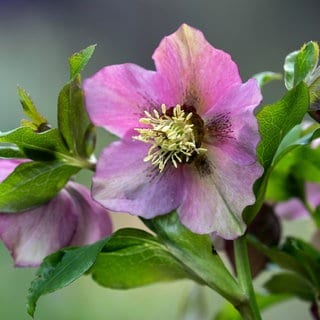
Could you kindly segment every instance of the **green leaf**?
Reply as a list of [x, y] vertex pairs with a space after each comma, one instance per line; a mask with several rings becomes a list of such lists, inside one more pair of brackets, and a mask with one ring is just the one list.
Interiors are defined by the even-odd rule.
[[79, 168], [67, 165], [63, 162], [54, 161], [52, 162], [37, 162], [33, 161], [20, 164], [0, 185], [0, 212], [15, 212], [31, 208], [41, 204], [49, 200], [56, 195], [59, 190], [64, 186], [72, 175], [79, 171]]
[[260, 162], [266, 170], [271, 165], [278, 148], [282, 140], [289, 131], [295, 126], [301, 122], [308, 110], [309, 102], [309, 97], [308, 90], [304, 83], [302, 83], [290, 91], [279, 101], [273, 104], [265, 106], [257, 115], [261, 137], [261, 141], [258, 147], [258, 154]]
[[63, 249], [45, 258], [38, 270], [36, 274], [36, 278], [32, 281], [27, 298], [27, 312], [33, 317], [38, 299], [42, 296], [49, 293], [64, 287], [70, 284], [81, 276], [91, 267], [102, 248], [108, 240], [108, 238], [99, 241], [93, 244], [77, 248], [69, 248]]
[[158, 217], [151, 220], [144, 220], [145, 224], [155, 232], [163, 243], [166, 245], [169, 251], [176, 259], [180, 261], [190, 273], [194, 275], [231, 302], [237, 305], [245, 300], [243, 293], [235, 280], [227, 269], [217, 253], [212, 248], [212, 243], [209, 235], [204, 235], [194, 234], [182, 225], [177, 214], [174, 211], [173, 213]]
[[[268, 308], [284, 301], [290, 298], [291, 297], [287, 295], [273, 294], [267, 294], [269, 295], [263, 294], [256, 294], [256, 297], [259, 309], [262, 311]], [[215, 314], [214, 320], [242, 320], [242, 318], [238, 312], [232, 304], [228, 303], [226, 303], [216, 315]]]
[[92, 56], [94, 52], [95, 48], [96, 45], [92, 45], [74, 54], [69, 58], [70, 72], [70, 80], [74, 80], [87, 64]]
[[167, 281], [185, 278], [195, 279], [190, 275], [186, 271], [183, 267], [155, 237], [145, 231], [136, 229], [121, 229], [111, 236], [110, 240], [106, 244], [92, 267], [90, 271], [94, 280], [100, 284], [108, 288], [125, 289], [132, 288], [149, 284], [160, 281]]
[[23, 88], [19, 87], [18, 88], [18, 93], [21, 104], [23, 108], [24, 113], [32, 120], [31, 125], [32, 123], [34, 129], [37, 129], [42, 126], [47, 124], [47, 120], [39, 113], [37, 109], [29, 95]]
[[294, 273], [286, 273], [282, 273], [276, 274], [264, 284], [264, 287], [270, 292], [274, 294], [286, 294], [298, 297], [298, 298], [309, 301], [314, 301], [315, 298], [314, 293], [314, 289], [307, 280]]
[[316, 42], [311, 41], [304, 45], [302, 47], [299, 51], [295, 51], [291, 53], [286, 57], [284, 66], [285, 74], [285, 84], [288, 90], [293, 88], [308, 77], [312, 73], [313, 73], [317, 65], [319, 57], [319, 48]]
[[95, 143], [95, 132], [86, 111], [84, 101], [84, 95], [81, 86], [81, 80], [79, 74], [74, 80], [63, 87], [59, 95], [58, 102], [58, 127], [70, 151], [75, 155], [84, 158], [89, 158], [94, 149]]
[[64, 143], [58, 130], [56, 129], [51, 129], [42, 133], [35, 132], [32, 128], [26, 127], [21, 127], [8, 132], [0, 133], [0, 143], [7, 143], [14, 144], [19, 147], [22, 152], [29, 158], [35, 160], [41, 160], [46, 161], [53, 160], [59, 158], [64, 158], [69, 152]]
[[6, 145], [8, 144], [1, 145], [1, 142], [0, 144], [0, 158], [25, 158], [26, 156], [19, 148], [14, 145]]
[[[257, 152], [259, 161], [264, 167], [264, 173], [262, 177], [255, 182], [254, 191], [257, 199], [254, 205], [247, 207], [243, 214], [244, 218], [247, 223], [251, 222], [260, 209], [264, 200], [264, 196], [266, 191], [268, 180], [273, 168], [272, 166], [285, 154], [282, 144], [284, 138], [290, 130], [300, 123], [308, 110], [309, 102], [309, 95], [308, 90], [304, 83], [301, 83], [290, 91], [280, 100], [273, 104], [265, 106], [258, 112], [257, 117], [261, 139], [261, 140], [257, 148]], [[294, 143], [290, 140], [289, 148]], [[280, 146], [281, 153], [278, 152]]]
[[259, 86], [262, 87], [269, 83], [269, 82], [277, 80], [281, 80], [282, 79], [282, 75], [280, 73], [276, 73], [268, 71], [264, 72], [263, 72], [253, 75], [253, 78], [257, 79]]

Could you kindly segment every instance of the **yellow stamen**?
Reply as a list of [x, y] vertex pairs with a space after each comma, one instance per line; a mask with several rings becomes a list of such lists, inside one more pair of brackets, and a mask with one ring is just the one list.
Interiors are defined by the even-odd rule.
[[157, 166], [161, 172], [170, 160], [176, 169], [179, 163], [187, 163], [195, 154], [199, 154], [207, 151], [207, 149], [199, 147], [196, 147], [196, 140], [194, 132], [194, 125], [191, 120], [193, 113], [191, 112], [186, 114], [179, 104], [174, 107], [172, 111], [172, 116], [167, 114], [167, 108], [165, 104], [162, 104], [161, 109], [162, 113], [161, 116], [157, 110], [153, 110], [153, 115], [147, 111], [144, 112], [146, 117], [140, 118], [140, 123], [150, 126], [149, 128], [138, 128], [134, 129], [140, 134], [132, 138], [152, 145], [149, 150], [147, 155], [144, 159], [144, 161], [151, 161], [152, 164]]

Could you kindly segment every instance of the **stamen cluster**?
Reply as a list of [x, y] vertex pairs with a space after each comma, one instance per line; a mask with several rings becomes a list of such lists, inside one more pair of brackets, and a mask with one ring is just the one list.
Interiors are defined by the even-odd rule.
[[160, 115], [158, 111], [154, 109], [152, 114], [147, 111], [144, 112], [146, 116], [140, 119], [139, 122], [150, 126], [150, 128], [138, 128], [134, 129], [140, 134], [137, 136], [133, 136], [134, 139], [148, 143], [152, 145], [149, 150], [147, 155], [144, 159], [145, 162], [150, 161], [154, 165], [158, 166], [161, 173], [166, 165], [170, 160], [176, 169], [179, 163], [188, 163], [194, 155], [208, 151], [205, 148], [197, 147], [194, 124], [192, 122], [193, 112], [186, 113], [178, 103], [172, 110], [167, 110], [166, 104], [162, 104], [161, 108], [162, 114]]

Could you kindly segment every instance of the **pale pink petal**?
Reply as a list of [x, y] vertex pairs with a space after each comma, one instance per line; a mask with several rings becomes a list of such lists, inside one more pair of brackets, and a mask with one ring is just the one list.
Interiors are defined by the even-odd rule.
[[197, 110], [198, 114], [204, 113], [221, 98], [229, 87], [241, 82], [237, 66], [232, 60], [230, 55], [211, 46], [200, 31], [193, 28], [184, 23], [176, 32], [164, 38], [154, 53], [153, 57], [157, 70], [166, 80], [170, 88], [172, 96], [177, 103], [182, 104], [193, 105]]
[[307, 201], [315, 208], [320, 205], [320, 184], [318, 183], [306, 183], [306, 193]]
[[77, 219], [76, 229], [72, 239], [71, 238], [70, 246], [78, 246], [90, 244], [95, 242], [111, 234], [112, 230], [112, 223], [109, 215], [106, 209], [92, 199], [91, 195], [88, 189], [81, 185], [73, 182], [69, 182], [66, 188], [71, 197], [76, 207], [76, 211]]
[[310, 217], [309, 213], [308, 212], [302, 203], [300, 199], [296, 198], [293, 198], [287, 201], [277, 203], [274, 208], [276, 214], [280, 217], [287, 220], [291, 220]]
[[69, 194], [63, 189], [58, 195], [45, 205], [24, 212], [13, 214], [0, 214], [0, 236], [4, 243], [11, 252], [13, 256], [16, 266], [36, 266], [40, 264], [45, 256], [69, 244], [74, 234], [77, 222], [76, 207]]
[[243, 84], [236, 85], [230, 88], [220, 100], [203, 116], [207, 129], [206, 142], [215, 146], [221, 149], [238, 164], [249, 165], [256, 162], [256, 149], [257, 145], [260, 140], [257, 121], [254, 115], [254, 109], [260, 102], [262, 98], [259, 88], [254, 78]]
[[1, 182], [8, 177], [7, 176], [11, 174], [18, 165], [26, 161], [27, 160], [17, 159], [0, 159], [0, 182]]
[[94, 199], [110, 210], [122, 212], [127, 212], [147, 218], [151, 218], [158, 215], [165, 214], [173, 210], [181, 203], [182, 191], [181, 185], [182, 183], [181, 170], [169, 165], [161, 174], [158, 168], [149, 163], [142, 160], [147, 154], [150, 145], [137, 141], [123, 141], [113, 143], [103, 151], [98, 161], [96, 173], [93, 178], [93, 183], [92, 192]]
[[255, 197], [252, 188], [254, 182], [262, 173], [261, 167], [256, 163], [248, 165], [241, 165], [236, 162], [221, 150], [214, 147], [209, 147], [206, 160], [194, 167], [184, 169], [186, 183], [185, 188], [186, 192], [181, 206], [178, 210], [182, 223], [195, 233], [208, 233], [213, 232], [225, 239], [233, 239], [242, 234], [245, 230], [245, 225], [242, 219], [242, 213], [245, 207], [255, 202]]
[[148, 110], [160, 107], [162, 103], [167, 103], [166, 84], [154, 71], [149, 71], [133, 64], [124, 64], [105, 67], [90, 78], [84, 80], [83, 87], [85, 94], [86, 108], [91, 120], [95, 125], [103, 127], [107, 130], [121, 137], [125, 135], [129, 129], [137, 127], [139, 123], [139, 119], [144, 115], [144, 110]]

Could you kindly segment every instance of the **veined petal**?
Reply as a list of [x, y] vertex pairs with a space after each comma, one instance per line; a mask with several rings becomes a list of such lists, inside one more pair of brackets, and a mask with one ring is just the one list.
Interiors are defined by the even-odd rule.
[[151, 218], [155, 216], [168, 213], [180, 205], [182, 196], [181, 180], [182, 182], [181, 170], [170, 166], [160, 173], [158, 168], [143, 160], [147, 153], [150, 146], [142, 142], [136, 141], [123, 141], [113, 143], [102, 152], [97, 164], [97, 169], [93, 179], [92, 193], [95, 200], [96, 200], [108, 209], [121, 212], [127, 212], [147, 218]]
[[186, 192], [182, 204], [178, 210], [182, 223], [195, 233], [209, 233], [214, 232], [219, 236], [225, 239], [233, 239], [244, 233], [245, 229], [245, 225], [242, 219], [242, 213], [245, 207], [255, 202], [255, 197], [252, 188], [254, 182], [261, 174], [261, 168], [258, 164], [253, 164], [246, 166], [240, 165], [221, 150], [217, 148], [208, 146], [207, 159], [202, 163], [197, 166], [191, 166], [184, 171], [186, 184], [185, 187]]
[[243, 165], [249, 165], [257, 162], [256, 151], [257, 144], [260, 140], [260, 136], [258, 132], [258, 124], [254, 114], [254, 109], [260, 102], [262, 98], [259, 88], [255, 79], [251, 79], [244, 84], [236, 85], [229, 89], [221, 99], [203, 116], [207, 130], [206, 138], [206, 142], [221, 149], [236, 162]]
[[92, 199], [91, 195], [89, 190], [83, 186], [77, 183], [69, 182], [66, 189], [72, 198], [72, 200], [76, 207], [77, 220], [76, 229], [74, 234], [71, 240], [70, 245], [78, 246], [90, 244], [95, 242], [111, 234], [112, 230], [112, 223], [109, 215], [106, 209]]
[[167, 95], [161, 91], [165, 90], [165, 84], [154, 71], [149, 71], [143, 68], [133, 64], [123, 64], [110, 66], [103, 68], [90, 78], [84, 80], [83, 85], [85, 94], [86, 108], [90, 118], [95, 125], [100, 126], [120, 137], [124, 136], [128, 130], [139, 126], [139, 120], [144, 114], [144, 110], [149, 110], [160, 107], [161, 103], [166, 103], [167, 99], [163, 98]]
[[61, 190], [58, 195], [45, 205], [24, 212], [13, 214], [0, 213], [0, 236], [6, 246], [10, 251], [14, 259], [16, 266], [36, 266], [40, 264], [45, 256], [69, 244], [74, 234], [77, 222], [76, 210], [78, 209], [75, 205], [70, 196], [65, 190]]
[[183, 24], [176, 32], [164, 38], [156, 50], [153, 55], [157, 71], [166, 79], [176, 103], [191, 105], [196, 108], [198, 114], [204, 113], [222, 97], [230, 86], [241, 83], [241, 81], [237, 67], [228, 54], [211, 46], [203, 36], [202, 32], [187, 25]]

